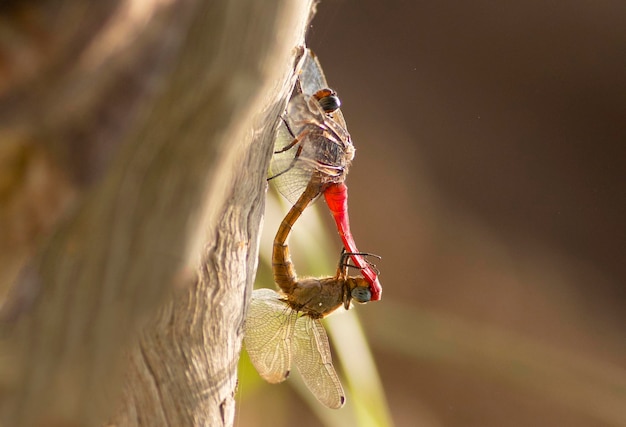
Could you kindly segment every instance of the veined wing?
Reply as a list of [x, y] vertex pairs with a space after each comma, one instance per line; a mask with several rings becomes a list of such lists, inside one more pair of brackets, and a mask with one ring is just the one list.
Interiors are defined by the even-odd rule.
[[337, 374], [333, 366], [327, 334], [320, 321], [306, 316], [300, 316], [297, 321], [292, 343], [294, 361], [306, 384], [309, 389], [321, 403], [330, 408], [335, 409], [342, 407], [345, 402], [345, 395]]
[[278, 383], [284, 381], [289, 374], [291, 363], [292, 336], [294, 331], [298, 314], [282, 301], [279, 294], [270, 289], [259, 289], [253, 291], [252, 298], [244, 327], [244, 342], [251, 361], [260, 375], [267, 381], [271, 383]]
[[313, 172], [318, 171], [322, 174], [323, 182], [340, 182], [344, 180], [349, 166], [354, 155], [354, 149], [347, 131], [326, 115], [315, 98], [300, 94], [290, 100], [285, 120], [280, 122], [274, 149], [275, 152], [271, 161], [268, 176], [273, 182], [276, 187], [290, 202], [295, 203], [310, 180]]
[[[319, 128], [325, 138], [334, 143], [342, 147], [352, 144], [349, 134], [345, 126], [333, 119], [335, 113], [326, 113], [322, 108], [318, 99], [312, 96], [300, 94], [293, 97], [289, 102], [287, 108], [287, 121], [293, 133], [297, 136], [308, 129], [312, 129]], [[339, 110], [334, 111], [339, 113]]]
[[308, 95], [312, 95], [319, 90], [329, 87], [327, 80], [316, 54], [309, 49], [306, 49], [305, 56], [299, 73], [298, 82], [299, 88], [301, 92]]
[[[321, 89], [328, 88], [328, 84], [321, 66], [315, 54], [311, 50], [307, 49], [303, 63], [300, 72], [298, 83], [301, 93], [308, 95], [312, 95]], [[338, 110], [330, 115], [342, 128], [347, 129], [346, 123], [342, 114], [341, 111]]]
[[273, 154], [268, 171], [268, 177], [270, 181], [287, 200], [294, 204], [308, 184], [315, 169], [315, 165], [304, 158], [297, 155], [299, 143], [286, 150], [283, 149], [293, 142], [294, 138], [287, 127], [287, 125], [281, 120], [279, 126], [274, 148], [275, 153]]
[[312, 95], [319, 90], [328, 87], [328, 84], [321, 66], [315, 54], [308, 48], [305, 53], [305, 58], [301, 66], [298, 82], [301, 92], [308, 95]]

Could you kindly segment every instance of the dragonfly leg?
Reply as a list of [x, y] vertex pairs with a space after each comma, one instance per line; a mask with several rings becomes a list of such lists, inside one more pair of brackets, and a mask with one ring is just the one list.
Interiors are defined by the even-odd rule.
[[294, 157], [286, 169], [272, 176], [267, 179], [268, 181], [276, 178], [291, 170], [294, 166], [298, 160], [303, 148], [301, 144], [298, 148]]
[[282, 116], [280, 116], [280, 117], [288, 131], [290, 135], [294, 138], [296, 138], [295, 134], [288, 123], [286, 119]]
[[300, 143], [293, 158], [290, 163], [286, 169], [272, 176], [267, 179], [268, 181], [276, 178], [291, 170], [295, 165], [299, 158], [303, 150], [302, 142], [307, 136], [311, 132], [310, 128], [303, 131], [297, 136], [295, 136], [287, 123], [284, 118], [281, 117], [285, 124], [289, 132], [294, 138], [291, 143], [279, 150], [274, 152], [274, 154], [282, 153], [289, 150]]
[[286, 125], [287, 128], [293, 139], [289, 144], [279, 150], [273, 152], [276, 154], [282, 153], [289, 150], [302, 141], [311, 131], [310, 129], [306, 129], [296, 136], [297, 135], [294, 135], [292, 131], [288, 125]]
[[[347, 268], [353, 268], [361, 270], [367, 267], [360, 267], [356, 265], [350, 263], [350, 257], [353, 256], [374, 257], [378, 259], [382, 259], [382, 257], [378, 255], [372, 253], [362, 252], [347, 252], [343, 247], [340, 259], [339, 270], [345, 272], [347, 271]], [[374, 263], [364, 258], [364, 261], [375, 271], [377, 275], [380, 275], [380, 271]]]

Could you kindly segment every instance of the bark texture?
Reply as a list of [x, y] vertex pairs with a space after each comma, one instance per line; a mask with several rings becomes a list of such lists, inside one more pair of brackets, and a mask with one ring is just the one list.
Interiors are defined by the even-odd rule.
[[294, 80], [294, 67], [313, 8], [312, 2], [238, 0], [207, 2], [187, 0], [92, 2], [67, 0], [24, 6], [18, 2], [4, 4], [0, 35], [0, 207], [0, 281], [3, 300], [0, 335], [0, 421], [3, 426], [76, 426], [100, 424], [150, 426], [233, 425], [237, 365], [245, 309], [256, 270], [259, 229], [263, 214], [267, 166], [271, 156], [275, 126]]

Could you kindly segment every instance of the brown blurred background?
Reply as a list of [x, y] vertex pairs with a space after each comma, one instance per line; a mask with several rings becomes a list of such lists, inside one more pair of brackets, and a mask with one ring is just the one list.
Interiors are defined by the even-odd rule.
[[[626, 2], [491, 2], [328, 0], [320, 4], [307, 40], [324, 67], [330, 85], [337, 90], [358, 153], [349, 175], [351, 223], [360, 249], [382, 255], [383, 301], [358, 309], [374, 351], [394, 423], [399, 426], [626, 426], [626, 338], [625, 333], [626, 219]], [[384, 319], [401, 309], [411, 317], [406, 328], [385, 331]], [[432, 355], [424, 342], [442, 338], [454, 348]], [[293, 411], [290, 425], [319, 425], [318, 421]], [[434, 319], [433, 328], [421, 335], [420, 319]], [[523, 361], [514, 369], [518, 353]]]

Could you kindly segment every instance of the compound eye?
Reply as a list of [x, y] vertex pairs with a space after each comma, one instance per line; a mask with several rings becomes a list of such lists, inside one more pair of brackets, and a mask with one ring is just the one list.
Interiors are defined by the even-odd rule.
[[353, 299], [360, 303], [365, 303], [370, 301], [371, 299], [371, 292], [368, 287], [362, 287], [358, 286], [360, 287], [356, 287], [351, 291], [351, 295]]
[[313, 95], [319, 102], [321, 106], [325, 113], [331, 113], [335, 111], [340, 108], [341, 102], [339, 98], [336, 94], [332, 89], [325, 88], [318, 91]]
[[319, 100], [321, 106], [325, 113], [331, 113], [335, 111], [340, 107], [341, 103], [339, 99], [336, 95], [330, 95], [332, 96], [327, 96]]

